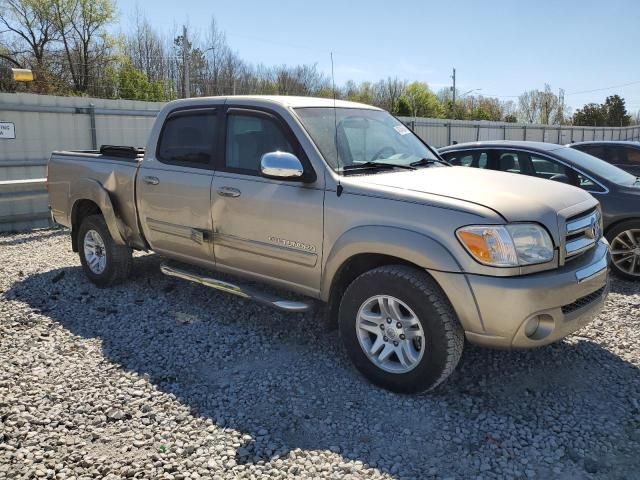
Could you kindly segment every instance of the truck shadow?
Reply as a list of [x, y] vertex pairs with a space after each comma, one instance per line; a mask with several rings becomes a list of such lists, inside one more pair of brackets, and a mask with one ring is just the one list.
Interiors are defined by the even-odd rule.
[[[588, 418], [576, 418], [571, 424], [597, 438], [615, 429], [622, 434], [608, 440], [614, 451], [640, 438], [631, 439], [640, 412], [631, 398], [640, 391], [640, 369], [598, 344], [579, 336], [539, 350], [510, 352], [468, 347], [458, 369], [447, 383], [429, 395], [409, 396], [393, 394], [370, 385], [354, 371], [339, 344], [337, 332], [328, 330], [315, 314], [283, 314], [200, 286], [162, 276], [158, 270], [160, 259], [152, 254], [134, 260], [134, 279], [110, 290], [99, 290], [87, 281], [79, 267], [69, 267], [31, 276], [15, 284], [5, 295], [22, 301], [79, 337], [101, 339], [104, 358], [149, 380], [157, 389], [174, 395], [196, 415], [209, 418], [220, 427], [232, 428], [252, 437], [237, 449], [237, 463], [248, 463], [285, 455], [293, 449], [328, 450], [399, 476], [411, 474], [395, 463], [409, 454], [415, 459], [410, 471], [424, 469], [425, 476], [436, 460], [462, 454], [480, 459], [507, 448], [517, 457], [515, 446], [537, 436], [556, 445], [576, 463], [589, 453], [589, 445], [573, 444], [571, 439], [561, 433], [561, 416], [589, 412]], [[495, 429], [496, 423], [508, 424], [509, 438]], [[458, 432], [449, 425], [468, 426]]]

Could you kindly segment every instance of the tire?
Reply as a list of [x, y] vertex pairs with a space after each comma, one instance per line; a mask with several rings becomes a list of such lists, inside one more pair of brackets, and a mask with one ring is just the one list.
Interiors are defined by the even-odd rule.
[[611, 261], [612, 272], [619, 277], [629, 280], [640, 281], [640, 220], [629, 220], [616, 225], [606, 233], [606, 237], [611, 246], [611, 251], [612, 263]]
[[[119, 245], [114, 242], [102, 215], [90, 215], [83, 220], [78, 230], [78, 250], [81, 263], [86, 276], [99, 287], [108, 287], [122, 282], [130, 275], [132, 264], [132, 249], [125, 245]], [[100, 260], [96, 265], [96, 258]]]
[[[346, 290], [340, 304], [339, 317], [340, 336], [348, 354], [357, 369], [371, 382], [386, 389], [401, 393], [415, 393], [434, 389], [452, 373], [461, 358], [464, 342], [464, 332], [447, 298], [435, 281], [426, 273], [414, 268], [399, 265], [379, 267], [364, 273], [353, 281]], [[380, 341], [382, 346], [375, 355], [366, 354], [365, 349], [372, 350], [380, 347]], [[382, 354], [387, 345], [395, 350], [390, 354]], [[383, 362], [378, 361], [381, 357], [389, 355]], [[384, 315], [385, 311], [390, 313], [391, 317]], [[366, 324], [366, 330], [359, 327]]]

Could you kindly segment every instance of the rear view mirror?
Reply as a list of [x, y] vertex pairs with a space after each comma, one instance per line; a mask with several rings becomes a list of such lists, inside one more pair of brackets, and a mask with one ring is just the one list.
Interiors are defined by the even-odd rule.
[[303, 176], [304, 170], [301, 162], [294, 154], [278, 151], [266, 153], [261, 157], [261, 176], [268, 178], [286, 180], [295, 180], [299, 179]]

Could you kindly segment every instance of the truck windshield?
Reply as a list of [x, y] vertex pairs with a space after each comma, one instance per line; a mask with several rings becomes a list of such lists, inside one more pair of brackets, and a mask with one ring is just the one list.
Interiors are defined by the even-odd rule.
[[378, 110], [350, 108], [306, 107], [295, 109], [304, 126], [328, 164], [338, 173], [356, 169], [360, 166], [374, 169], [378, 165], [388, 168], [396, 165], [400, 168], [409, 168], [413, 165], [436, 165], [440, 161], [429, 148], [424, 145], [409, 129], [387, 112]]

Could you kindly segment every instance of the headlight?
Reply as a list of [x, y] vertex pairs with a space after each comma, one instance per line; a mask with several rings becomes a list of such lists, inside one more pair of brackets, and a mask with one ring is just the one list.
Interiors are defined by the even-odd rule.
[[502, 226], [469, 226], [458, 229], [456, 235], [468, 252], [478, 261], [483, 264], [498, 267], [513, 267], [543, 263], [551, 261], [554, 257], [553, 244], [549, 235], [545, 229], [539, 225], [527, 223], [518, 223]]

